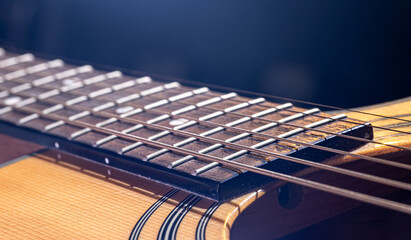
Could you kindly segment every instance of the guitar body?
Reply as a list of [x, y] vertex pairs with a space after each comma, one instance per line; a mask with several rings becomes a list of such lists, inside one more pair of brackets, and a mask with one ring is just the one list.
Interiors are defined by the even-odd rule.
[[[0, 239], [167, 239], [274, 239], [279, 238], [352, 209], [347, 213], [353, 213], [360, 204], [356, 201], [287, 183], [277, 182], [228, 201], [218, 202], [167, 186], [152, 180], [133, 175], [105, 165], [55, 150], [47, 149], [2, 135], [0, 139], [1, 143], [0, 172]], [[305, 178], [335, 184], [341, 187], [350, 187], [354, 189], [379, 196], [392, 196], [406, 201], [410, 194], [388, 188], [377, 187], [373, 184], [324, 171], [318, 171], [308, 168], [296, 174]], [[358, 160], [353, 157], [334, 157], [327, 162], [334, 165], [345, 166], [350, 169], [366, 169], [375, 174], [392, 177], [397, 180], [410, 181], [410, 175], [403, 171], [392, 171], [392, 169]], [[399, 101], [360, 109], [368, 112], [411, 120], [411, 99], [404, 99]], [[398, 161], [409, 161], [411, 154], [385, 146], [369, 143], [353, 152], [370, 156], [377, 156]], [[393, 119], [383, 119], [376, 116], [347, 112], [349, 117], [368, 122], [375, 126], [387, 127], [406, 132], [411, 131], [411, 124]], [[408, 134], [376, 129], [374, 139], [381, 142], [407, 147], [411, 146], [411, 139]], [[402, 229], [410, 219], [407, 214], [388, 214], [404, 221], [390, 219], [372, 218], [378, 216], [361, 212], [361, 220], [386, 222], [385, 226], [392, 226], [394, 221], [396, 229]], [[404, 231], [384, 231], [380, 239], [392, 236], [396, 237], [403, 236]], [[360, 239], [370, 233], [363, 229], [363, 233], [357, 232], [353, 239]], [[328, 229], [343, 229], [334, 227], [340, 222], [333, 217]], [[342, 214], [345, 224], [350, 225], [347, 219], [355, 219], [355, 215]], [[341, 239], [349, 237], [340, 235]], [[368, 221], [365, 225], [371, 227]]]

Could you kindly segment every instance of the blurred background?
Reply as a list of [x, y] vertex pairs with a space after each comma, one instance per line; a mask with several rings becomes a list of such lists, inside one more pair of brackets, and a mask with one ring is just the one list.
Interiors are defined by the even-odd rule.
[[343, 107], [353, 107], [391, 100], [411, 95], [411, 1], [352, 1], [348, 0], [334, 1], [238, 1], [174, 1], [166, 0], [148, 1], [126, 0], [0, 0], [0, 46], [42, 53], [52, 56], [114, 66], [260, 92]]

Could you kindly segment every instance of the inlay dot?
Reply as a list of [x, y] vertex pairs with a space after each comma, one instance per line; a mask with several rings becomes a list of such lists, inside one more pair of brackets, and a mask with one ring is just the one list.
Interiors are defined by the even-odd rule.
[[109, 159], [107, 158], [105, 158], [105, 163], [108, 164], [109, 164]]
[[123, 114], [130, 111], [134, 109], [134, 107], [130, 106], [122, 106], [124, 107], [117, 108], [116, 111], [117, 114]]
[[178, 119], [174, 119], [169, 122], [170, 125], [173, 126], [177, 126], [188, 122], [189, 120], [184, 118], [180, 118]]
[[14, 105], [21, 101], [22, 99], [21, 97], [17, 96], [12, 96], [10, 97], [5, 99], [4, 102], [5, 105]]

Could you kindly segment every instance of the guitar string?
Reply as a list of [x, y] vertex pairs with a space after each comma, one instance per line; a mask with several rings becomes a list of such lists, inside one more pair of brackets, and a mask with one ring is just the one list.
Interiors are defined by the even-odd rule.
[[[259, 149], [252, 148], [240, 145], [233, 143], [226, 142], [216, 139], [208, 137], [204, 137], [196, 134], [181, 132], [181, 135], [184, 135], [188, 137], [193, 137], [207, 142], [211, 142], [215, 144], [223, 144], [230, 147], [241, 150], [241, 151], [245, 150], [249, 152], [253, 152], [256, 154], [266, 155], [297, 163], [322, 169], [334, 172], [341, 174], [358, 178], [391, 186], [411, 191], [411, 184], [405, 183], [390, 179], [380, 177], [364, 173], [349, 170], [338, 167], [310, 161], [303, 159], [274, 153]], [[411, 170], [411, 165], [408, 165], [400, 163], [392, 162], [382, 159], [374, 158], [366, 156], [357, 156], [362, 159], [371, 161], [404, 169]], [[19, 110], [26, 110], [31, 113], [39, 114], [43, 112], [33, 110], [27, 107], [23, 107]], [[103, 114], [101, 115], [109, 118], [113, 118], [117, 115], [111, 114]], [[136, 120], [135, 123], [147, 126], [145, 122]], [[70, 108], [70, 109], [82, 111], [82, 108]], [[164, 131], [171, 130], [171, 129], [165, 127], [161, 129]], [[43, 117], [46, 118], [50, 114], [44, 114]], [[346, 154], [349, 154], [349, 152], [342, 151]], [[319, 146], [319, 150], [323, 147]], [[62, 121], [70, 122], [66, 120]]]
[[[269, 152], [264, 152], [267, 154]], [[391, 162], [386, 161], [389, 163]], [[360, 158], [362, 157], [360, 156], [359, 156]], [[378, 158], [377, 161], [379, 160]], [[198, 137], [197, 135], [196, 137]], [[406, 165], [405, 167], [407, 167]], [[261, 152], [260, 151], [260, 153], [261, 153]]]
[[[112, 135], [110, 134], [116, 135], [128, 140], [137, 141], [160, 148], [170, 149], [171, 151], [186, 155], [190, 155], [209, 162], [217, 162], [230, 167], [243, 170], [278, 179], [304, 186], [331, 193], [363, 202], [409, 214], [411, 214], [411, 205], [406, 204], [358, 192], [349, 190], [318, 182], [290, 175], [263, 169], [232, 161], [226, 160], [212, 156], [173, 146], [163, 143], [125, 133], [102, 127], [97, 127], [91, 124], [77, 121], [67, 120], [65, 118], [58, 116], [44, 114], [40, 111], [33, 109], [28, 110], [27, 107], [24, 109], [19, 109], [28, 112], [35, 113], [44, 118], [52, 119], [56, 121], [63, 121], [68, 122], [72, 125], [82, 128], [89, 128], [97, 132]], [[15, 110], [15, 107], [10, 107]]]
[[[280, 125], [280, 124], [293, 127], [302, 128], [305, 130], [309, 130], [313, 131], [320, 132], [341, 137], [350, 139], [364, 142], [369, 143], [373, 143], [404, 150], [411, 151], [411, 148], [406, 147], [397, 145], [395, 145], [384, 143], [369, 139], [361, 138], [353, 136], [345, 135], [338, 133], [323, 130], [304, 126], [301, 126], [286, 122], [282, 123], [279, 122], [274, 120], [269, 120], [271, 121]], [[240, 114], [234, 112], [230, 112], [230, 114], [236, 115], [244, 117], [249, 117], [248, 115]], [[32, 96], [22, 94], [20, 93], [14, 93], [14, 95], [18, 95], [26, 97], [30, 97]], [[330, 119], [327, 117], [321, 116], [313, 114], [313, 116], [316, 116], [325, 119]], [[289, 110], [286, 111], [288, 111], [297, 113], [301, 114], [301, 112]], [[260, 119], [266, 121], [268, 120], [263, 119], [260, 117], [253, 117], [256, 119]], [[351, 123], [358, 124], [357, 122], [348, 121], [346, 122]], [[340, 119], [336, 119], [335, 121], [341, 121]], [[372, 127], [376, 128], [376, 125]], [[208, 109], [207, 106], [206, 109]]]
[[[260, 93], [247, 90], [238, 89], [230, 87], [221, 86], [213, 84], [200, 82], [179, 78], [173, 77], [169, 77], [156, 74], [149, 75], [157, 79], [163, 79], [166, 81], [177, 81], [179, 82], [197, 86], [204, 86], [209, 88], [222, 90], [230, 92], [234, 92], [243, 93], [249, 95], [257, 96], [275, 99], [292, 102], [296, 102], [312, 106], [322, 107], [349, 112], [353, 112], [362, 114], [367, 115], [375, 116], [383, 118], [392, 119], [411, 123], [411, 120], [395, 117], [361, 111], [360, 110], [350, 109], [334, 106], [307, 101], [290, 98], [278, 96], [273, 95], [264, 93]], [[125, 69], [121, 71], [126, 73], [130, 71], [133, 72], [139, 72]]]
[[[406, 184], [394, 181], [390, 181], [390, 179], [381, 179], [377, 177], [370, 175], [342, 169], [322, 164], [306, 161], [299, 159], [289, 158], [288, 160], [315, 167], [348, 175], [357, 177], [371, 181], [387, 184], [401, 188], [406, 189], [411, 189]], [[283, 155], [278, 155], [267, 151], [240, 146], [236, 144], [233, 144], [232, 147], [236, 147], [240, 149], [266, 155], [270, 155], [276, 157], [282, 156]], [[387, 161], [383, 162], [379, 159], [368, 157], [370, 161], [371, 160], [376, 161], [381, 163], [385, 163], [394, 166], [401, 167], [410, 170], [411, 166], [396, 163]], [[206, 137], [202, 137], [196, 134], [184, 134], [190, 137], [194, 137], [201, 140], [209, 141], [211, 139]], [[111, 114], [99, 114], [102, 116], [109, 118], [117, 117], [117, 115]], [[68, 109], [74, 109], [80, 111], [85, 111], [89, 109], [79, 107], [75, 108], [76, 107], [71, 107]], [[225, 142], [218, 140], [213, 139], [215, 143], [222, 143], [231, 146]], [[145, 124], [145, 122], [135, 120], [134, 123]], [[163, 128], [160, 130], [172, 130], [167, 128]], [[350, 154], [352, 153], [342, 151], [342, 153]], [[365, 157], [357, 155], [360, 159]], [[318, 148], [322, 148], [319, 145]], [[281, 137], [277, 139], [282, 139]], [[284, 140], [287, 141], [287, 139]]]
[[[306, 101], [289, 98], [281, 97], [268, 94], [260, 93], [244, 90], [226, 87], [210, 84], [197, 82], [178, 78], [162, 76], [157, 74], [148, 74], [156, 79], [168, 81], [180, 81], [187, 84], [199, 86], [201, 85], [203, 86], [226, 91], [231, 92], [237, 92], [257, 96], [283, 100], [291, 102], [296, 102], [314, 106], [332, 108], [330, 109], [343, 110], [349, 112], [353, 112], [360, 113], [365, 115], [369, 115], [376, 116], [388, 119], [391, 119], [403, 121], [411, 123], [411, 121], [409, 120], [388, 116], [376, 114], [350, 109], [335, 107], [323, 104], [319, 104]], [[387, 128], [379, 126], [372, 126], [375, 128], [411, 135], [411, 132], [407, 132], [395, 129]], [[128, 72], [133, 73], [133, 72], [138, 75], [144, 75], [143, 73], [138, 71], [134, 71], [122, 68], [118, 68], [123, 72], [128, 73]], [[351, 121], [345, 120], [337, 120], [340, 121], [350, 123], [356, 123]], [[325, 118], [323, 116], [319, 115], [314, 116]], [[95, 66], [101, 66], [99, 63]]]
[[[205, 86], [209, 86], [218, 89], [228, 90], [230, 89], [247, 94], [250, 94], [258, 96], [264, 96], [270, 98], [286, 100], [294, 102], [298, 102], [308, 104], [315, 106], [319, 106], [323, 107], [334, 108], [331, 106], [320, 104], [313, 103], [306, 101], [299, 100], [288, 98], [275, 96], [273, 95], [259, 93], [243, 90], [235, 89], [227, 87], [218, 86], [211, 84], [202, 84]], [[197, 82], [188, 80], [170, 77], [160, 76], [156, 74], [150, 74], [153, 75], [158, 76], [157, 78], [168, 80], [166, 79], [178, 79], [189, 84], [193, 84], [198, 85], [198, 83]], [[373, 126], [375, 130], [375, 128], [386, 130], [388, 131], [392, 131], [409, 135], [411, 132], [406, 132], [394, 129], [386, 128], [378, 126]], [[355, 111], [363, 114], [380, 116], [386, 118], [392, 118], [392, 117], [375, 114], [367, 113], [368, 112]], [[342, 108], [334, 107], [336, 109], [341, 110], [349, 111], [353, 111], [355, 110], [351, 110]], [[343, 120], [340, 119], [336, 121], [341, 121], [351, 123], [356, 123], [351, 121]], [[408, 121], [406, 122], [411, 122], [411, 121], [403, 119], [398, 119], [396, 120]], [[315, 115], [315, 116], [324, 118], [325, 117], [319, 115]], [[100, 64], [95, 64], [98, 66], [103, 66]], [[126, 69], [125, 72], [131, 72]], [[137, 73], [139, 72], [137, 71], [133, 71]], [[123, 68], [118, 68], [121, 69]]]
[[[162, 131], [171, 131], [183, 136], [190, 137], [194, 137], [201, 140], [220, 144], [253, 152], [278, 157], [278, 155], [274, 155], [267, 151], [252, 148], [220, 140], [210, 138], [195, 134], [166, 127], [156, 124], [151, 123], [149, 124], [143, 121], [135, 119], [129, 118], [122, 118], [123, 121], [135, 124], [140, 124], [146, 127]], [[326, 151], [341, 154], [353, 156], [362, 159], [396, 167], [406, 169], [411, 169], [411, 165], [400, 163], [394, 162], [387, 160], [369, 156], [359, 155], [349, 152], [332, 148], [328, 148], [303, 142], [290, 140], [290, 139], [273, 136], [269, 136], [265, 134], [262, 135], [265, 137], [272, 138], [283, 141], [286, 141]], [[72, 109], [81, 112], [87, 111], [91, 111], [94, 115], [107, 118], [118, 118], [118, 116], [114, 114], [103, 112], [97, 112], [84, 107], [75, 106], [71, 105], [63, 104], [67, 109]], [[224, 125], [216, 124], [221, 127], [228, 128], [244, 132], [249, 132], [253, 134], [258, 134], [242, 129], [238, 129], [234, 127], [228, 127]], [[53, 104], [61, 104], [63, 102], [42, 100], [41, 102]], [[158, 111], [151, 109], [149, 111], [145, 111], [154, 113]], [[17, 94], [18, 95], [22, 96], [25, 94]], [[295, 125], [296, 127], [300, 126]], [[314, 130], [316, 129], [312, 128]]]
[[[349, 155], [361, 158], [362, 159], [367, 159], [371, 161], [383, 163], [390, 165], [400, 167], [407, 169], [411, 166], [385, 160], [361, 155], [355, 155], [349, 152], [332, 149], [323, 148], [320, 146], [302, 143], [303, 142], [293, 141], [298, 144], [309, 146], [315, 148], [316, 148], [327, 151], [331, 151], [336, 153]], [[260, 150], [244, 147], [242, 145], [243, 149], [252, 150], [261, 154], [263, 153], [268, 155], [272, 153], [266, 151]], [[188, 136], [199, 138], [206, 141], [209, 140], [208, 138], [199, 136], [195, 134], [191, 134], [191, 136], [188, 132]], [[117, 115], [112, 115], [102, 114], [99, 112], [96, 113], [105, 117], [117, 117]], [[85, 111], [90, 109], [80, 108], [73, 108], [79, 111]], [[277, 136], [277, 139], [287, 141], [291, 141], [293, 140], [289, 140], [285, 138], [278, 138]], [[134, 123], [145, 124], [145, 122], [139, 121], [133, 121]], [[228, 143], [221, 141], [218, 142], [226, 145], [230, 145]], [[183, 135], [187, 135], [187, 133], [183, 132], [182, 131]], [[165, 131], [164, 127], [160, 129]], [[166, 128], [167, 130], [171, 130], [172, 129]], [[128, 120], [132, 120], [134, 119], [130, 119]], [[242, 131], [244, 130], [239, 130]]]

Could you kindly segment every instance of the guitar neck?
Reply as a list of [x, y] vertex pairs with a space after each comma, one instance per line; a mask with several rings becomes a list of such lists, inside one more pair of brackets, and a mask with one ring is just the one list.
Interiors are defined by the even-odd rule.
[[0, 60], [0, 72], [3, 76], [0, 83], [1, 97], [0, 119], [2, 132], [49, 146], [163, 182], [209, 198], [220, 200], [232, 198], [274, 180], [237, 167], [236, 163], [292, 174], [307, 166], [289, 161], [304, 157], [316, 161], [321, 161], [332, 156], [335, 152], [320, 151], [324, 148], [334, 150], [350, 150], [363, 144], [358, 138], [372, 139], [372, 127], [367, 123], [348, 118], [343, 114], [333, 116], [320, 112], [318, 108], [308, 109], [297, 108], [290, 103], [273, 103], [261, 98], [246, 98], [234, 93], [223, 93], [204, 88], [191, 88], [175, 82], [165, 83], [146, 76], [125, 76], [120, 71], [102, 72], [88, 65], [82, 66], [67, 65], [63, 61], [38, 59], [30, 54], [19, 55], [3, 53]]

